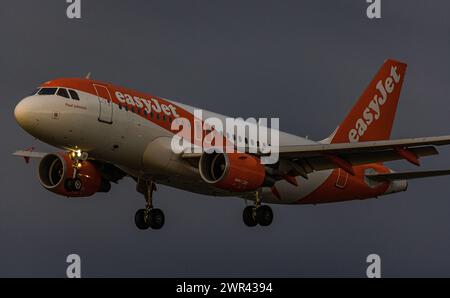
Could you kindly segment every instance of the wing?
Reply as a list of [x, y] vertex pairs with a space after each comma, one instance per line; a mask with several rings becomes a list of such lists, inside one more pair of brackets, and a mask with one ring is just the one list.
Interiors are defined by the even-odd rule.
[[450, 144], [450, 136], [440, 136], [438, 137], [433, 137], [376, 141], [353, 143], [319, 144], [292, 146], [280, 146], [279, 151], [280, 159], [288, 160], [297, 164], [299, 168], [304, 170], [305, 174], [315, 171], [337, 168], [341, 168], [353, 175], [352, 166], [371, 163], [391, 161], [404, 159], [416, 165], [420, 164], [419, 158], [421, 157], [439, 154], [435, 146], [438, 146]]
[[40, 152], [34, 152], [34, 147], [30, 147], [29, 149], [23, 150], [19, 150], [13, 153], [14, 157], [15, 156], [23, 157], [26, 163], [29, 163], [31, 157], [32, 158], [43, 158], [48, 153]]
[[280, 146], [279, 153], [285, 157], [305, 157], [318, 154], [319, 153], [343, 153], [364, 152], [387, 149], [392, 149], [398, 147], [415, 147], [429, 145], [437, 146], [450, 144], [450, 135], [446, 136], [430, 137], [419, 138], [401, 139], [394, 140], [374, 141], [352, 143], [317, 144], [308, 145], [288, 146]]
[[33, 152], [24, 150], [20, 150], [13, 153], [14, 156], [33, 158], [42, 158], [49, 153], [39, 152]]
[[450, 175], [450, 170], [430, 170], [428, 171], [421, 171], [403, 172], [383, 174], [372, 174], [366, 175], [366, 177], [372, 180], [381, 182], [385, 181], [406, 180], [422, 178], [439, 176]]
[[[277, 176], [295, 176], [300, 175], [307, 178], [307, 174], [312, 172], [337, 168], [341, 168], [351, 174], [354, 174], [352, 167], [358, 165], [399, 160], [406, 160], [416, 165], [420, 164], [419, 158], [427, 156], [437, 155], [438, 151], [435, 146], [447, 145], [450, 144], [450, 136], [417, 138], [351, 143], [319, 144], [287, 146], [280, 146], [279, 151], [272, 151], [279, 153], [280, 163], [273, 170], [270, 174]], [[201, 153], [183, 153], [181, 156], [194, 164], [198, 163]]]

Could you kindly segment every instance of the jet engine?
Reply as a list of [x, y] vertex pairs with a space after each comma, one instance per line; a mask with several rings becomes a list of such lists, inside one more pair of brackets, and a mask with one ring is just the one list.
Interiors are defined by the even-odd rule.
[[199, 171], [202, 179], [208, 183], [212, 184], [218, 188], [234, 192], [242, 192], [253, 191], [263, 186], [270, 186], [270, 179], [266, 175], [265, 167], [260, 162], [260, 158], [244, 153], [214, 153], [205, 153], [201, 156], [199, 164]]
[[38, 173], [41, 185], [46, 189], [60, 195], [68, 197], [87, 197], [99, 192], [108, 192], [111, 187], [110, 182], [103, 178], [101, 172], [93, 162], [87, 160], [75, 166], [77, 169], [77, 177], [73, 180], [74, 164], [68, 153], [59, 153], [57, 154], [48, 154], [43, 157], [39, 164]]

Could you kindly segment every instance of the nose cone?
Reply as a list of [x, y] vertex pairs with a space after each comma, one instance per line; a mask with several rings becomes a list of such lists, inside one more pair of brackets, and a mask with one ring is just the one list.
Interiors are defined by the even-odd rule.
[[35, 114], [33, 110], [33, 105], [31, 101], [34, 100], [30, 97], [27, 97], [20, 101], [16, 106], [14, 111], [14, 115], [16, 119], [16, 120], [21, 127], [28, 132], [32, 132], [32, 131], [38, 124], [38, 120], [35, 116]]

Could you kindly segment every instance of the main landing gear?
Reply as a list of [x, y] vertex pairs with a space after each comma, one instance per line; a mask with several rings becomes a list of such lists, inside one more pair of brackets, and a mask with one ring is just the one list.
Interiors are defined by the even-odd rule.
[[157, 189], [153, 181], [145, 181], [145, 189], [144, 194], [146, 202], [146, 206], [145, 209], [140, 209], [136, 211], [135, 218], [135, 223], [138, 228], [142, 230], [146, 230], [150, 227], [153, 229], [160, 229], [163, 227], [165, 220], [164, 213], [159, 209], [153, 208], [153, 204], [152, 200], [153, 192]]
[[262, 226], [268, 226], [272, 223], [273, 219], [273, 212], [270, 206], [266, 205], [261, 205], [261, 195], [259, 191], [255, 192], [255, 201], [255, 206], [248, 206], [244, 208], [243, 213], [243, 220], [245, 225], [249, 227], [253, 227], [258, 224]]

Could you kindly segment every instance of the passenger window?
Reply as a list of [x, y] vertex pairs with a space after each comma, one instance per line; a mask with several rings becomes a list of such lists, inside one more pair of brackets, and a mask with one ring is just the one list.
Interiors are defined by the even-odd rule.
[[73, 90], [70, 90], [69, 88], [69, 92], [72, 99], [76, 100], [80, 100], [80, 99], [77, 92]]
[[57, 95], [60, 96], [67, 98], [70, 98], [68, 93], [66, 89], [60, 88], [59, 88], [57, 92]]
[[54, 95], [56, 93], [57, 89], [58, 88], [42, 88], [38, 93], [38, 95]]

